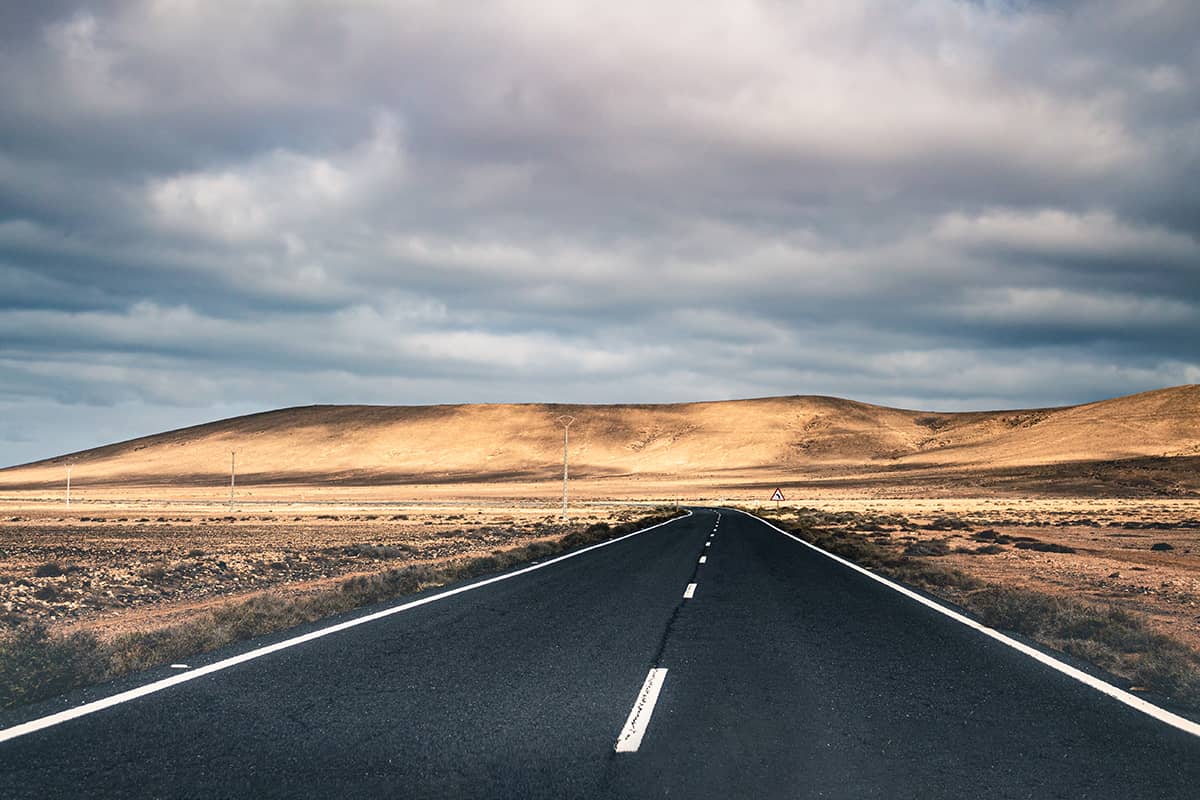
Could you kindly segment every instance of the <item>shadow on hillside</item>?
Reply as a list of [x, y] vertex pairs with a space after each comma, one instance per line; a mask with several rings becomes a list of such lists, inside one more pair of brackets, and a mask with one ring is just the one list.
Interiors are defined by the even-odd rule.
[[770, 477], [731, 482], [738, 488], [770, 491], [775, 488], [810, 489], [928, 491], [932, 489], [950, 490], [960, 495], [966, 490], [1008, 493], [1033, 493], [1052, 496], [1173, 497], [1200, 497], [1200, 456], [1142, 457], [1114, 460], [1095, 460], [995, 468], [972, 468], [908, 464], [842, 469], [822, 467], [807, 475], [784, 478], [777, 471], [769, 470]]

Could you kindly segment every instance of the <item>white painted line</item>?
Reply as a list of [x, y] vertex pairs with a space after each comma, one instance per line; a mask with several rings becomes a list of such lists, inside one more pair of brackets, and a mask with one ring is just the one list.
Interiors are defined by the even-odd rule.
[[1175, 728], [1195, 736], [1200, 736], [1200, 723], [1182, 717], [1074, 667], [1054, 657], [1021, 642], [843, 558], [827, 551], [777, 527], [771, 523], [746, 512], [739, 512], [757, 520], [801, 544], [890, 588], [895, 591], [1042, 663], [1073, 679], [1090, 687], [1132, 708]]
[[602, 542], [511, 572], [482, 580], [385, 609], [247, 652], [76, 707], [0, 730], [0, 743], [158, 692], [171, 687], [286, 649], [456, 595], [519, 576], [647, 532], [692, 515], [690, 510], [684, 515], [611, 540]]
[[170, 665], [170, 669], [190, 669], [189, 665], [181, 663], [174, 663]]
[[706, 547], [713, 543], [711, 542], [705, 542], [704, 545]]
[[651, 668], [641, 690], [614, 747], [616, 752], [637, 752], [639, 748], [647, 728], [668, 670], [664, 668]]
[[701, 556], [699, 559], [699, 563], [702, 564], [706, 563], [706, 556]]
[[697, 584], [695, 583], [691, 583], [687, 585], [683, 596], [685, 600], [693, 598], [696, 590]]

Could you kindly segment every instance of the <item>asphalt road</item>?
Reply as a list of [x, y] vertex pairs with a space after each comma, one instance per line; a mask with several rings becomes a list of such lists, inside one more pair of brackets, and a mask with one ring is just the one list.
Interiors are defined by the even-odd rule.
[[[1195, 798], [1200, 795], [1200, 740], [1137, 712], [798, 544], [750, 518], [726, 511], [710, 543], [718, 512], [697, 510], [694, 516], [551, 565], [287, 649], [0, 744], [0, 797], [324, 797], [1053, 798]], [[667, 670], [654, 704], [642, 692], [652, 668]], [[642, 739], [636, 752], [615, 752], [618, 738], [631, 742], [630, 716]]]

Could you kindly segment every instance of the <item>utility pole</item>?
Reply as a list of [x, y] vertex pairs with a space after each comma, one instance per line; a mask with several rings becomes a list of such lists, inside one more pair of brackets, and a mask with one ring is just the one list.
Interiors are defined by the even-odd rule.
[[66, 506], [68, 510], [70, 506], [71, 476], [72, 464], [68, 462], [66, 469]]
[[234, 502], [235, 478], [236, 470], [236, 451], [231, 451], [231, 475], [229, 499], [229, 503], [230, 511], [233, 512]]
[[563, 415], [557, 418], [557, 421], [563, 428], [564, 437], [563, 442], [563, 486], [562, 509], [562, 519], [565, 523], [567, 519], [568, 495], [568, 449], [569, 435], [568, 431], [570, 426], [576, 419], [569, 415]]

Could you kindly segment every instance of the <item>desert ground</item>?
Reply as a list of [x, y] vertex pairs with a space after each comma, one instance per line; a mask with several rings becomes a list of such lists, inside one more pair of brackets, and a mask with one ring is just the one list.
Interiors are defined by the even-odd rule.
[[[555, 507], [544, 503], [339, 505], [296, 504], [246, 508], [194, 503], [144, 504], [116, 501], [66, 505], [0, 502], [0, 626], [39, 622], [65, 633], [86, 630], [105, 637], [180, 622], [219, 603], [267, 592], [304, 593], [324, 590], [349, 576], [375, 573], [406, 564], [444, 564], [551, 539], [596, 523], [617, 524], [649, 512], [647, 506], [603, 503], [574, 506], [566, 524]], [[807, 507], [846, 520], [824, 523], [993, 583], [1120, 606], [1146, 616], [1155, 628], [1200, 650], [1200, 499], [1056, 498], [857, 499], [819, 496], [793, 498], [782, 504], [721, 499], [708, 500], [789, 515]]]
[[595, 524], [620, 524], [648, 512], [641, 506], [599, 506], [573, 510], [565, 523], [556, 508], [517, 505], [477, 507], [439, 505], [335, 506], [294, 505], [249, 511], [202, 504], [151, 505], [109, 502], [73, 506], [0, 503], [0, 628], [29, 623], [46, 624], [63, 633], [84, 630], [106, 636], [181, 622], [216, 604], [276, 590], [291, 594], [327, 590], [350, 576], [377, 573], [400, 566], [449, 564], [553, 539]]
[[[433, 584], [454, 578], [456, 566], [491, 556], [529, 558], [595, 526], [627, 523], [678, 504], [756, 506], [796, 520], [815, 508], [822, 527], [859, 536], [906, 560], [940, 565], [986, 583], [1125, 608], [1200, 655], [1200, 386], [1190, 385], [1068, 408], [952, 414], [891, 409], [831, 398], [803, 397], [656, 406], [579, 406], [307, 407], [215, 422], [0, 471], [0, 636], [36, 624], [56, 635], [86, 634], [103, 640], [171, 627], [258, 597], [327, 597], [355, 576], [396, 576], [398, 570], [428, 567]], [[571, 515], [560, 520], [562, 438], [556, 417], [571, 413]], [[949, 584], [932, 590], [957, 603], [962, 593]], [[230, 452], [236, 452], [238, 471], [230, 502]], [[781, 504], [766, 501], [778, 487], [787, 499]], [[404, 591], [431, 583], [409, 580]]]
[[[1200, 651], [1200, 500], [1144, 500], [1071, 498], [1013, 499], [1003, 498], [962, 498], [955, 500], [827, 500], [793, 505], [757, 504], [761, 510], [796, 517], [798, 508], [810, 507], [831, 515], [847, 514], [847, 520], [826, 526], [851, 532], [913, 557], [957, 570], [990, 584], [1031, 589], [1052, 596], [1086, 600], [1101, 605], [1113, 604], [1146, 617], [1154, 628]], [[936, 592], [952, 600], [959, 599], [953, 588], [940, 588]]]

